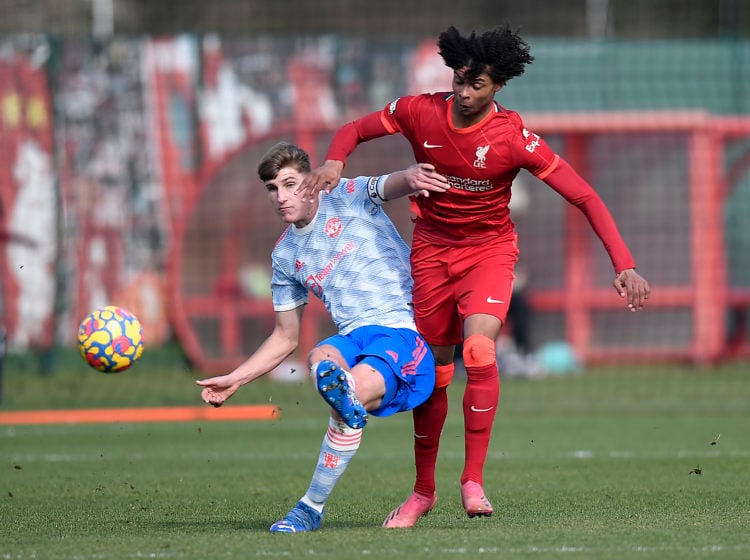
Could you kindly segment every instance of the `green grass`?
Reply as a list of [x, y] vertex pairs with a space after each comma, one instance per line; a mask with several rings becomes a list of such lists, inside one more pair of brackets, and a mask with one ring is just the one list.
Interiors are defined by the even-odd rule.
[[[605, 368], [577, 376], [505, 382], [485, 475], [485, 488], [496, 509], [493, 518], [467, 519], [461, 508], [457, 485], [463, 461], [463, 431], [460, 413], [461, 378], [451, 388], [451, 406], [438, 464], [439, 506], [412, 530], [383, 530], [380, 525], [387, 512], [409, 494], [413, 480], [410, 414], [370, 421], [359, 452], [331, 497], [322, 530], [312, 534], [272, 535], [266, 531], [305, 491], [315, 462], [328, 413], [310, 384], [281, 384], [262, 380], [242, 389], [236, 402], [274, 402], [282, 408], [281, 419], [270, 422], [207, 422], [159, 424], [0, 426], [0, 559], [241, 558], [372, 558], [653, 559], [750, 558], [750, 377], [741, 364], [708, 371], [662, 367]], [[46, 407], [199, 404], [192, 373], [180, 368], [151, 369], [141, 364], [132, 371], [108, 377], [87, 371], [43, 376], [6, 368], [4, 410]]]

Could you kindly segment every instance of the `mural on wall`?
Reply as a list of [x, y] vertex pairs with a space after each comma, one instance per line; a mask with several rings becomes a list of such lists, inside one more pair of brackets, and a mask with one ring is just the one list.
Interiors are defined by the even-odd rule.
[[[417, 43], [386, 43], [339, 37], [221, 37], [212, 34], [112, 39], [106, 43], [28, 35], [0, 37], [0, 236], [0, 329], [6, 331], [9, 351], [46, 348], [54, 343], [73, 346], [78, 321], [95, 307], [113, 303], [128, 307], [141, 318], [149, 345], [157, 345], [174, 335], [216, 355], [228, 354], [220, 339], [225, 335], [241, 355], [246, 350], [237, 343], [265, 326], [228, 306], [224, 319], [215, 318], [219, 298], [267, 303], [268, 251], [278, 225], [260, 197], [248, 196], [258, 158], [271, 143], [282, 139], [295, 142], [310, 152], [314, 165], [319, 163], [334, 130], [343, 122], [384, 107], [399, 95], [449, 90], [452, 77], [429, 38]], [[607, 109], [683, 107], [730, 113], [729, 88], [689, 89], [673, 79], [633, 80], [632, 85], [652, 94], [611, 97], [597, 66], [585, 65], [591, 54], [616, 62], [619, 45], [609, 45], [563, 44], [548, 40], [534, 47], [539, 56], [527, 75], [503, 89], [500, 101], [527, 116], [533, 111], [562, 111], [592, 107], [595, 100], [608, 99]], [[687, 156], [680, 136], [672, 141], [677, 163], [663, 156], [668, 150], [661, 141], [653, 150], [640, 146], [648, 165], [632, 165], [629, 158], [642, 157], [632, 144], [599, 137], [593, 147], [603, 155], [592, 159], [592, 177], [600, 164], [623, 173], [598, 174], [597, 189], [621, 193], [620, 183], [640, 189], [641, 196], [618, 200], [617, 209], [624, 216], [676, 207], [663, 205], [643, 177], [648, 172], [661, 184], [684, 185]], [[234, 327], [222, 331], [206, 321], [206, 340], [176, 330], [174, 295], [185, 288], [209, 320], [234, 320]], [[390, 170], [411, 152], [385, 140], [357, 149], [346, 170], [370, 169]], [[537, 271], [549, 269], [549, 239], [563, 240], [540, 229], [523, 237], [524, 255], [537, 278], [560, 278]], [[662, 251], [643, 250], [644, 259], [689, 253], [661, 232], [652, 233], [623, 219], [622, 227], [633, 229], [634, 248], [663, 243]], [[557, 59], [573, 53], [589, 78], [573, 83], [547, 79]], [[743, 136], [729, 155], [736, 171], [727, 176], [744, 189], [747, 185], [747, 143]], [[744, 285], [746, 261], [738, 258], [737, 240], [747, 238], [745, 229], [729, 231], [733, 280]], [[686, 63], [667, 49], [659, 60], [678, 69]], [[566, 149], [560, 132], [546, 138], [551, 144]], [[535, 223], [541, 228], [555, 222], [542, 213]], [[714, 44], [717, 53], [728, 53], [737, 46]], [[618, 67], [610, 73], [626, 76], [631, 66]], [[543, 210], [558, 208], [552, 202], [534, 206]], [[682, 199], [681, 213], [687, 214], [690, 201]], [[721, 73], [711, 83], [729, 83]], [[674, 328], [659, 330], [674, 340]], [[645, 263], [661, 273], [661, 262]], [[673, 229], [678, 232], [683, 220], [674, 219]], [[560, 322], [552, 322], [550, 329], [560, 332]], [[530, 189], [531, 197], [540, 197], [540, 190]]]
[[142, 278], [161, 271], [168, 234], [161, 217], [161, 185], [156, 171], [154, 153], [146, 126], [148, 111], [141, 70], [142, 40], [116, 40], [94, 48], [90, 42], [70, 40], [57, 45], [55, 51], [56, 65], [49, 70], [55, 81], [56, 121], [55, 125], [59, 154], [59, 165], [62, 235], [61, 258], [61, 290], [60, 343], [65, 344], [81, 319], [93, 309], [110, 304], [122, 305], [123, 293], [129, 292], [129, 309], [138, 315], [155, 344], [164, 339], [163, 328], [152, 328], [152, 323], [164, 325], [166, 304], [163, 291], [156, 297], [150, 292], [147, 300], [132, 297], [133, 290], [144, 283]]
[[152, 345], [165, 340], [170, 334], [167, 316], [169, 290], [162, 280], [174, 237], [182, 232], [199, 192], [235, 153], [275, 131], [336, 126], [340, 112], [334, 90], [335, 47], [328, 39], [292, 41], [260, 39], [237, 39], [225, 44], [218, 36], [181, 35], [161, 38], [115, 39], [103, 45], [75, 39], [52, 41], [42, 36], [6, 37], [0, 41], [0, 142], [5, 157], [0, 162], [0, 279], [0, 309], [10, 351], [48, 347], [54, 342], [70, 345], [79, 319], [95, 307], [123, 301], [142, 319]]
[[3, 257], [0, 263], [0, 307], [3, 327], [7, 334], [8, 346], [43, 348], [51, 344], [53, 337], [52, 314], [55, 295], [56, 219], [56, 196], [53, 163], [54, 154], [51, 104], [45, 65], [50, 54], [46, 42], [29, 37], [5, 41], [0, 58], [0, 151], [3, 155], [0, 168], [0, 249]]

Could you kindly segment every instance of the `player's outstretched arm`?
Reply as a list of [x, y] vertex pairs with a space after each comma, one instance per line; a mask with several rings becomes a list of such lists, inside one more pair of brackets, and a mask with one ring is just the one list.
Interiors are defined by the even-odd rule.
[[202, 387], [201, 397], [204, 402], [215, 407], [221, 406], [242, 386], [268, 373], [274, 369], [297, 348], [299, 339], [299, 331], [304, 305], [295, 309], [276, 313], [276, 324], [272, 333], [249, 358], [229, 374], [199, 380], [195, 382]]
[[429, 197], [431, 192], [440, 193], [447, 191], [451, 185], [445, 177], [436, 171], [434, 165], [427, 163], [417, 163], [404, 170], [390, 174], [385, 182], [383, 195], [385, 200], [392, 200], [407, 195], [414, 194], [421, 196]]
[[394, 133], [396, 131], [387, 129], [380, 118], [381, 111], [376, 111], [343, 125], [334, 135], [326, 155], [324, 164], [313, 170], [300, 184], [295, 194], [303, 194], [305, 198], [313, 198], [322, 190], [328, 192], [337, 186], [347, 157], [351, 154], [360, 143]]
[[613, 283], [616, 290], [621, 297], [627, 297], [628, 308], [634, 312], [643, 308], [646, 300], [650, 298], [650, 287], [647, 281], [635, 271], [636, 270], [631, 268], [624, 270], [617, 274]]

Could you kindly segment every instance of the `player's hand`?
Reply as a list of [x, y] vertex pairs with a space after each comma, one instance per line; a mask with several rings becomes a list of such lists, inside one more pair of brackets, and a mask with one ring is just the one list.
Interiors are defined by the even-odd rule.
[[613, 284], [616, 290], [621, 297], [627, 297], [628, 308], [634, 312], [643, 308], [647, 299], [649, 299], [650, 293], [650, 287], [647, 281], [632, 268], [621, 271], [615, 278]]
[[295, 193], [296, 194], [302, 194], [304, 199], [311, 198], [315, 198], [320, 191], [330, 192], [339, 182], [344, 165], [343, 162], [336, 160], [327, 160], [320, 166], [313, 170], [303, 178]]
[[418, 196], [430, 197], [430, 192], [444, 192], [450, 189], [450, 183], [444, 176], [437, 172], [434, 166], [430, 163], [418, 163], [409, 167], [406, 171], [406, 176], [410, 189]]
[[203, 387], [201, 394], [202, 400], [206, 403], [218, 408], [238, 390], [241, 384], [233, 381], [229, 375], [225, 375], [195, 381], [198, 385]]

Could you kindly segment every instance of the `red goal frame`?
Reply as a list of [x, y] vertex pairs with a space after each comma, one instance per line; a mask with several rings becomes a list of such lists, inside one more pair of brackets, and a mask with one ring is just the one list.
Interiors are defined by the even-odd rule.
[[[535, 309], [564, 312], [567, 339], [587, 363], [628, 359], [648, 361], [661, 360], [688, 360], [700, 365], [710, 364], [727, 357], [750, 355], [750, 346], [743, 335], [732, 341], [728, 340], [727, 311], [750, 307], [750, 288], [732, 288], [728, 285], [723, 205], [736, 180], [750, 168], [750, 151], [732, 168], [726, 171], [722, 162], [727, 141], [732, 138], [750, 137], [750, 116], [717, 116], [701, 111], [668, 111], [663, 112], [616, 112], [561, 114], [530, 114], [525, 117], [526, 126], [543, 135], [558, 134], [565, 138], [566, 157], [574, 168], [586, 176], [588, 143], [595, 134], [679, 132], [688, 135], [689, 189], [692, 282], [686, 286], [651, 284], [652, 295], [648, 308], [682, 307], [691, 309], [693, 339], [683, 348], [637, 347], [597, 348], [592, 345], [591, 315], [594, 310], [620, 307], [622, 303], [607, 290], [589, 286], [587, 272], [591, 251], [580, 232], [589, 226], [573, 208], [566, 213], [567, 227], [565, 286], [563, 290], [536, 291], [529, 297]], [[573, 300], [565, 295], [572, 292], [581, 295]]]

